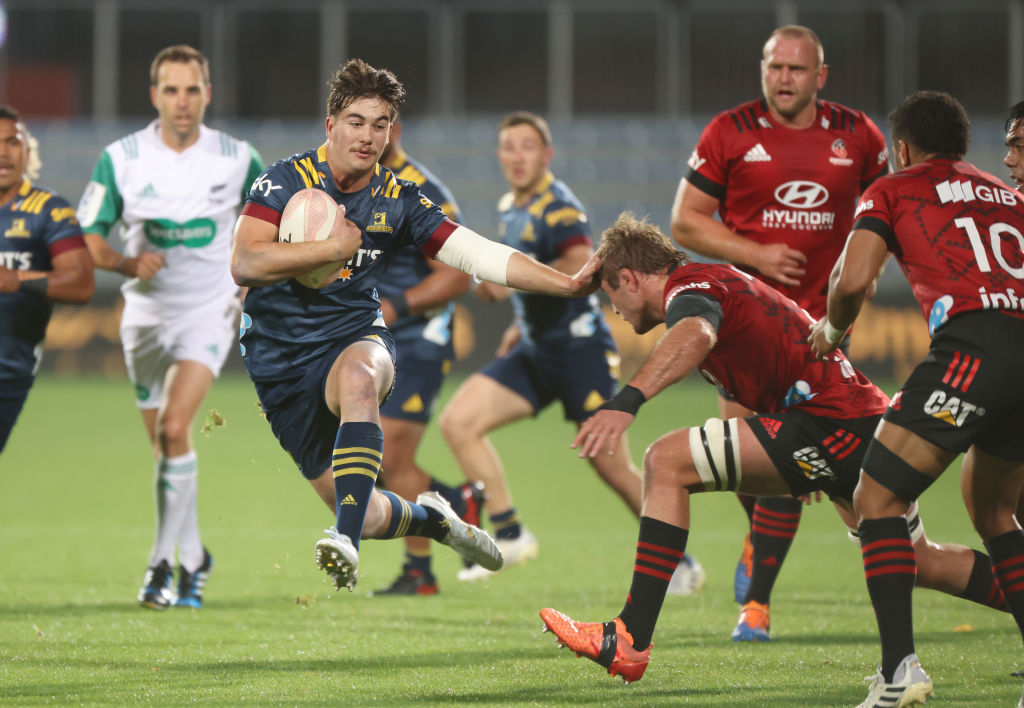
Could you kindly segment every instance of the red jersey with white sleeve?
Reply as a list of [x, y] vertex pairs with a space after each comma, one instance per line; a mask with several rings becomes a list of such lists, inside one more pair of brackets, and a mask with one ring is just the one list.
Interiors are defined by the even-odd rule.
[[761, 278], [819, 318], [825, 314], [828, 277], [846, 242], [858, 197], [872, 181], [888, 172], [888, 152], [883, 134], [865, 114], [828, 101], [816, 101], [817, 113], [812, 127], [799, 130], [779, 125], [772, 117], [764, 98], [719, 114], [707, 125], [688, 162], [690, 170], [685, 179], [703, 192], [719, 200], [718, 212], [723, 223], [737, 234], [762, 244], [783, 243], [807, 255], [806, 273], [797, 287], [786, 287], [753, 271], [755, 277]]
[[999, 179], [962, 160], [941, 157], [922, 162], [875, 182], [864, 194], [859, 205], [854, 229], [866, 229], [881, 236], [899, 263], [928, 322], [929, 335], [957, 313], [979, 310], [995, 310], [1024, 319], [1024, 199]]
[[720, 305], [722, 314], [715, 345], [700, 366], [701, 373], [710, 383], [723, 387], [743, 406], [762, 414], [791, 409], [842, 420], [882, 414], [888, 405], [888, 397], [855, 368], [839, 350], [835, 351], [823, 362], [815, 358], [806, 341], [813, 318], [793, 301], [751, 276], [729, 265], [690, 263], [670, 271], [663, 297], [665, 310], [673, 299], [685, 293], [709, 297]]

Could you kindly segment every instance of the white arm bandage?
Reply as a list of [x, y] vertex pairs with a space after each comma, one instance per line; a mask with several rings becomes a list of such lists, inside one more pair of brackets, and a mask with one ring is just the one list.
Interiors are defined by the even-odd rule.
[[448, 237], [436, 255], [437, 260], [476, 277], [505, 286], [507, 282], [507, 267], [512, 254], [519, 252], [504, 244], [492, 241], [461, 225], [460, 224]]

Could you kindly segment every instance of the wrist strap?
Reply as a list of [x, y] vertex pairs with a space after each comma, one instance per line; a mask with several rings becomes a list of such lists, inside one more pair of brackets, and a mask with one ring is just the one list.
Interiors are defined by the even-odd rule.
[[396, 312], [396, 316], [399, 318], [407, 316], [410, 312], [409, 305], [405, 296], [404, 292], [400, 292], [388, 298]]
[[25, 279], [20, 281], [18, 290], [21, 292], [30, 293], [42, 297], [46, 297], [48, 286], [48, 277], [45, 276], [41, 278]]
[[846, 334], [845, 330], [840, 330], [833, 327], [826, 316], [823, 329], [823, 333], [828, 341], [833, 344], [837, 344], [842, 341]]
[[628, 413], [635, 416], [639, 408], [646, 400], [644, 394], [637, 388], [626, 384], [617, 394], [602, 404], [598, 409], [614, 410]]

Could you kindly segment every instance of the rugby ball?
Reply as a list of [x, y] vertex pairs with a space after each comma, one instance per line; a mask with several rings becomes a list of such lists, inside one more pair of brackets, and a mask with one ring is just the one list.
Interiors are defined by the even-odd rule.
[[[317, 189], [307, 188], [295, 193], [289, 200], [282, 214], [278, 236], [279, 242], [296, 243], [320, 241], [325, 240], [330, 234], [337, 216], [338, 207], [334, 200], [325, 192]], [[308, 288], [317, 289], [323, 288], [337, 280], [344, 265], [343, 260], [321, 266], [294, 279]]]

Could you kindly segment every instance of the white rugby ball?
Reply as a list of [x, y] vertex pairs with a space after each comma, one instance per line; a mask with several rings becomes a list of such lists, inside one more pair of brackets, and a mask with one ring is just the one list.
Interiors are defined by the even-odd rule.
[[[322, 241], [329, 236], [334, 225], [338, 209], [336, 202], [325, 192], [317, 189], [307, 188], [295, 193], [289, 200], [282, 214], [278, 237], [279, 242], [296, 243]], [[325, 287], [337, 280], [344, 265], [343, 260], [321, 266], [305, 274], [294, 277], [297, 281], [309, 288], [318, 289]]]

